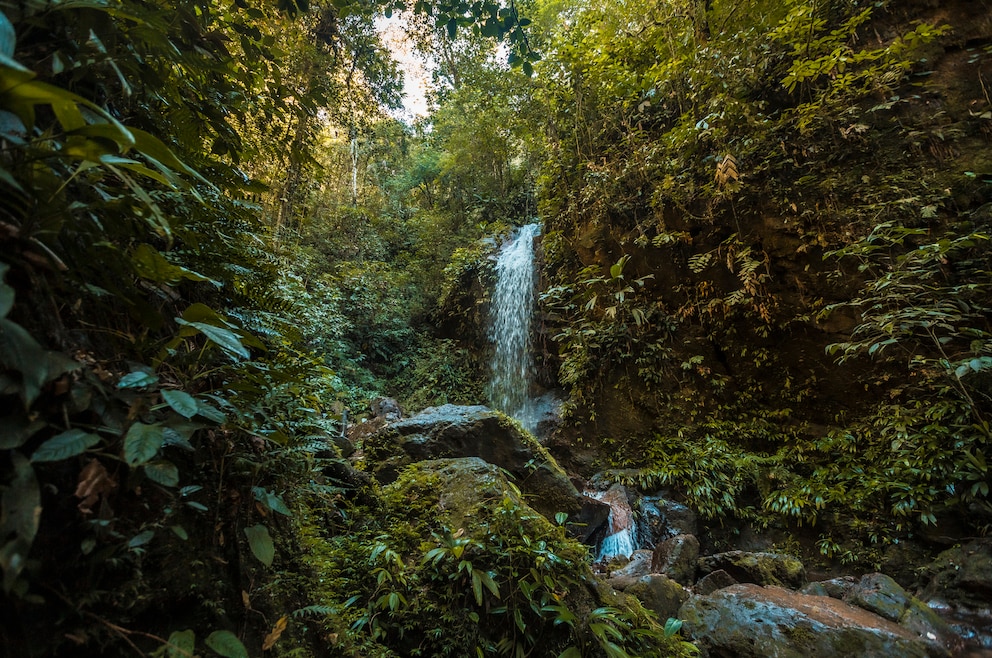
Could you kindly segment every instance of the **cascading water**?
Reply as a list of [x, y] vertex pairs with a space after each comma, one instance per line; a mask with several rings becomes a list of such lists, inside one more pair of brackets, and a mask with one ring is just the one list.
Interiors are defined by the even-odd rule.
[[496, 264], [496, 283], [491, 306], [490, 340], [494, 343], [490, 382], [487, 391], [491, 406], [515, 418], [529, 430], [534, 432], [536, 423], [530, 397], [532, 364], [531, 345], [531, 323], [535, 302], [535, 286], [534, 239], [540, 232], [540, 224], [531, 224], [517, 229], [512, 237], [501, 249]]
[[606, 534], [599, 545], [597, 560], [605, 561], [617, 556], [629, 557], [638, 547], [638, 534], [633, 512], [630, 505], [626, 492], [621, 486], [615, 485], [606, 491], [585, 491], [586, 495], [606, 503], [610, 506], [610, 513], [607, 522]]

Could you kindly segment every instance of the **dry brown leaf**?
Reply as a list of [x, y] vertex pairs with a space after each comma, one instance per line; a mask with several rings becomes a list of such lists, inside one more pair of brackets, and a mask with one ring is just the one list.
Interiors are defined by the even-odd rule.
[[245, 609], [251, 609], [250, 598], [249, 594], [246, 590], [242, 590], [242, 599]]
[[264, 639], [262, 647], [263, 651], [269, 650], [278, 640], [287, 627], [288, 621], [288, 616], [282, 616], [276, 623], [272, 630]]
[[715, 179], [719, 187], [722, 187], [730, 181], [739, 182], [740, 176], [737, 165], [737, 159], [731, 154], [727, 154], [717, 166], [716, 170]]
[[118, 485], [99, 460], [93, 458], [82, 469], [74, 495], [81, 499], [77, 507], [82, 514], [88, 515], [93, 513], [93, 508], [101, 497], [113, 492]]

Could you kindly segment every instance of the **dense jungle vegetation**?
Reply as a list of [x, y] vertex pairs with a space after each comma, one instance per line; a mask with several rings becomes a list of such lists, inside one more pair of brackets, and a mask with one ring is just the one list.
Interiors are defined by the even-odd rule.
[[[992, 414], [992, 9], [986, 1], [736, 0], [523, 0], [519, 3], [381, 0], [1, 0], [0, 9], [0, 567], [3, 573], [0, 642], [6, 655], [674, 656], [691, 654], [676, 628], [625, 602], [603, 605], [582, 594], [590, 575], [588, 551], [554, 522], [527, 514], [513, 492], [498, 494], [480, 522], [486, 532], [465, 535], [429, 500], [436, 482], [414, 471], [381, 488], [339, 437], [379, 396], [395, 396], [408, 412], [443, 403], [482, 404], [487, 373], [485, 313], [495, 248], [513, 227], [540, 219], [544, 226], [538, 362], [541, 387], [565, 391], [565, 419], [547, 447], [573, 473], [673, 491], [729, 537], [745, 526], [778, 533], [831, 561], [883, 564], [908, 542], [985, 535], [992, 524], [987, 458]], [[411, 40], [434, 62], [429, 115], [409, 124], [389, 114], [401, 106], [401, 78], [374, 21], [403, 11]]]

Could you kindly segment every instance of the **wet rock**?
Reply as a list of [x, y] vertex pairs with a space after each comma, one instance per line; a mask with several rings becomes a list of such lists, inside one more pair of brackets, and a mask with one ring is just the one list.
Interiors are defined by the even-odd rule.
[[620, 569], [612, 572], [612, 576], [617, 577], [632, 577], [639, 578], [652, 572], [652, 551], [644, 549], [640, 549], [633, 552], [630, 557], [630, 561], [626, 565]]
[[354, 499], [364, 503], [370, 503], [373, 499], [370, 490], [372, 479], [369, 474], [358, 470], [348, 461], [340, 458], [328, 459], [322, 464], [321, 477], [322, 482], [343, 489], [346, 497], [350, 499]]
[[351, 441], [345, 436], [338, 434], [326, 434], [320, 435], [307, 436], [307, 440], [311, 442], [316, 446], [321, 448], [315, 451], [314, 456], [321, 459], [333, 459], [339, 457], [347, 458], [355, 453], [355, 447]]
[[872, 573], [858, 579], [846, 577], [810, 584], [803, 588], [804, 593], [828, 596], [839, 599], [895, 622], [914, 633], [918, 637], [928, 642], [942, 646], [954, 646], [960, 644], [960, 639], [952, 628], [924, 603], [907, 592], [892, 578], [880, 573]]
[[641, 577], [625, 590], [627, 594], [636, 597], [644, 607], [656, 613], [661, 621], [677, 616], [680, 608], [690, 596], [689, 592], [677, 582], [661, 574], [649, 574]]
[[695, 592], [700, 595], [707, 595], [724, 588], [737, 584], [739, 583], [734, 579], [724, 570], [717, 570], [705, 576], [698, 581], [695, 586]]
[[740, 583], [753, 583], [761, 585], [772, 585], [797, 589], [805, 585], [806, 577], [804, 565], [796, 558], [781, 553], [759, 552], [732, 551], [703, 557], [698, 560], [699, 572], [704, 575], [722, 569]]
[[661, 513], [662, 520], [665, 526], [677, 534], [698, 535], [698, 521], [696, 513], [688, 507], [675, 501], [664, 499], [660, 499], [655, 504]]
[[928, 608], [938, 610], [942, 618], [946, 619], [965, 644], [967, 653], [962, 655], [992, 657], [992, 538], [987, 537], [971, 541], [940, 553], [934, 562], [926, 568], [922, 576], [926, 585], [920, 597], [928, 603]]
[[598, 547], [598, 559], [603, 562], [611, 562], [619, 557], [628, 558], [637, 548], [637, 535], [635, 518], [630, 497], [636, 497], [636, 492], [631, 492], [622, 484], [614, 484], [605, 491], [587, 491], [588, 495], [610, 506], [610, 514], [608, 520], [592, 538]]
[[911, 596], [891, 578], [879, 573], [867, 574], [855, 585], [848, 590], [843, 597], [845, 601], [893, 621], [898, 621], [909, 604]]
[[662, 495], [656, 494], [642, 497], [640, 503], [642, 513], [641, 530], [644, 537], [649, 538], [652, 543], [656, 543], [673, 536], [681, 534], [698, 535], [697, 515], [690, 508], [677, 502], [667, 499]]
[[[635, 584], [644, 576], [649, 574], [651, 570], [651, 561], [652, 551], [641, 549], [631, 554], [630, 558], [618, 557], [610, 562], [611, 566], [618, 565], [610, 569], [606, 581], [611, 587], [619, 591], [624, 591]], [[621, 560], [627, 560], [624, 564], [620, 565]]]
[[382, 418], [388, 422], [392, 422], [403, 418], [403, 414], [398, 402], [392, 398], [384, 397], [374, 401], [371, 406], [373, 414], [375, 418]]
[[693, 597], [682, 606], [678, 616], [684, 620], [683, 630], [700, 647], [703, 657], [765, 658], [772, 656], [779, 658], [850, 658], [854, 656], [861, 658], [922, 658], [928, 656], [948, 656], [947, 652], [919, 640], [912, 632], [884, 618], [833, 598], [807, 595], [775, 586], [763, 587], [753, 584], [738, 584], [717, 591], [710, 595]]
[[505, 415], [483, 406], [444, 405], [440, 407], [426, 409], [414, 416], [387, 425], [365, 439], [366, 460], [381, 483], [391, 483], [405, 466], [421, 461], [450, 458], [477, 457], [504, 469], [512, 475], [531, 506], [550, 519], [558, 512], [577, 514], [583, 509], [584, 499], [554, 460], [536, 440]]
[[608, 504], [585, 495], [581, 495], [581, 506], [579, 511], [568, 519], [568, 528], [575, 537], [583, 542], [588, 542], [591, 536], [602, 528], [609, 518], [611, 509]]
[[371, 483], [371, 478], [367, 473], [355, 469], [349, 462], [339, 459], [334, 459], [329, 461], [322, 467], [322, 474], [326, 477], [334, 481], [334, 483], [346, 488], [357, 488], [367, 486]]
[[561, 411], [567, 396], [562, 390], [548, 390], [529, 402], [525, 410], [528, 416], [524, 425], [533, 428], [534, 435], [543, 443], [561, 426]]
[[688, 585], [694, 580], [697, 566], [697, 560], [699, 552], [699, 541], [695, 536], [683, 534], [662, 541], [654, 550], [651, 567], [652, 572], [664, 574], [682, 585]]
[[955, 607], [965, 607], [973, 610], [989, 608], [992, 601], [992, 537], [975, 540], [940, 553], [935, 561], [925, 571], [929, 579], [922, 598], [926, 600], [937, 599]]
[[843, 600], [849, 591], [857, 585], [858, 580], [851, 576], [846, 576], [823, 581], [814, 582], [808, 584], [801, 589], [802, 593], [811, 595], [826, 596]]

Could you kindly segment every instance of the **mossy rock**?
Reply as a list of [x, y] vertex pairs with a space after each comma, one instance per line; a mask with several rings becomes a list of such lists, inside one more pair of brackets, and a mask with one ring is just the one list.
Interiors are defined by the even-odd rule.
[[798, 589], [806, 583], [806, 574], [804, 564], [792, 556], [778, 553], [762, 552], [730, 551], [699, 558], [698, 567], [701, 576], [720, 570], [725, 571], [738, 582], [777, 586]]
[[584, 498], [571, 482], [564, 471], [538, 441], [506, 415], [483, 406], [449, 405], [426, 409], [413, 417], [390, 424], [365, 439], [366, 464], [381, 483], [391, 483], [406, 466], [422, 461], [453, 458], [476, 457], [505, 470], [511, 475], [531, 506], [549, 519], [557, 513], [578, 514], [585, 504]]
[[676, 617], [681, 606], [689, 597], [689, 592], [676, 581], [661, 574], [651, 574], [641, 577], [636, 583], [626, 588], [625, 593], [638, 599], [645, 608], [657, 614], [660, 620], [665, 620], [671, 617]]
[[396, 481], [383, 488], [384, 497], [398, 504], [410, 504], [410, 517], [424, 515], [424, 508], [434, 508], [434, 513], [443, 515], [446, 524], [456, 530], [460, 528], [472, 529], [483, 519], [492, 505], [508, 497], [513, 503], [522, 507], [527, 507], [515, 489], [511, 487], [504, 473], [497, 467], [477, 457], [467, 457], [424, 461], [410, 465]]
[[924, 597], [928, 599], [938, 599], [950, 605], [975, 609], [987, 609], [992, 598], [992, 537], [975, 540], [940, 553], [937, 558], [926, 570], [929, 580]]
[[[443, 655], [475, 655], [475, 646], [483, 646], [493, 653], [501, 637], [521, 636], [525, 628], [530, 639], [522, 643], [530, 655], [559, 655], [570, 646], [592, 646], [593, 635], [606, 618], [631, 631], [616, 641], [627, 648], [629, 655], [687, 655], [679, 640], [665, 636], [661, 627], [637, 600], [601, 587], [589, 568], [588, 547], [566, 536], [565, 531], [532, 509], [500, 468], [475, 456], [415, 462], [405, 469], [394, 482], [382, 488], [382, 511], [391, 524], [375, 540], [402, 552], [403, 569], [415, 568], [420, 585], [407, 595], [409, 618], [396, 644], [404, 655], [414, 655], [413, 649], [426, 652], [420, 655]], [[428, 557], [437, 550], [443, 552], [452, 540], [463, 541], [464, 553], [451, 557]], [[488, 586], [474, 585], [466, 574], [485, 574], [499, 591], [496, 596]], [[567, 615], [568, 623], [559, 623], [557, 614]]]

